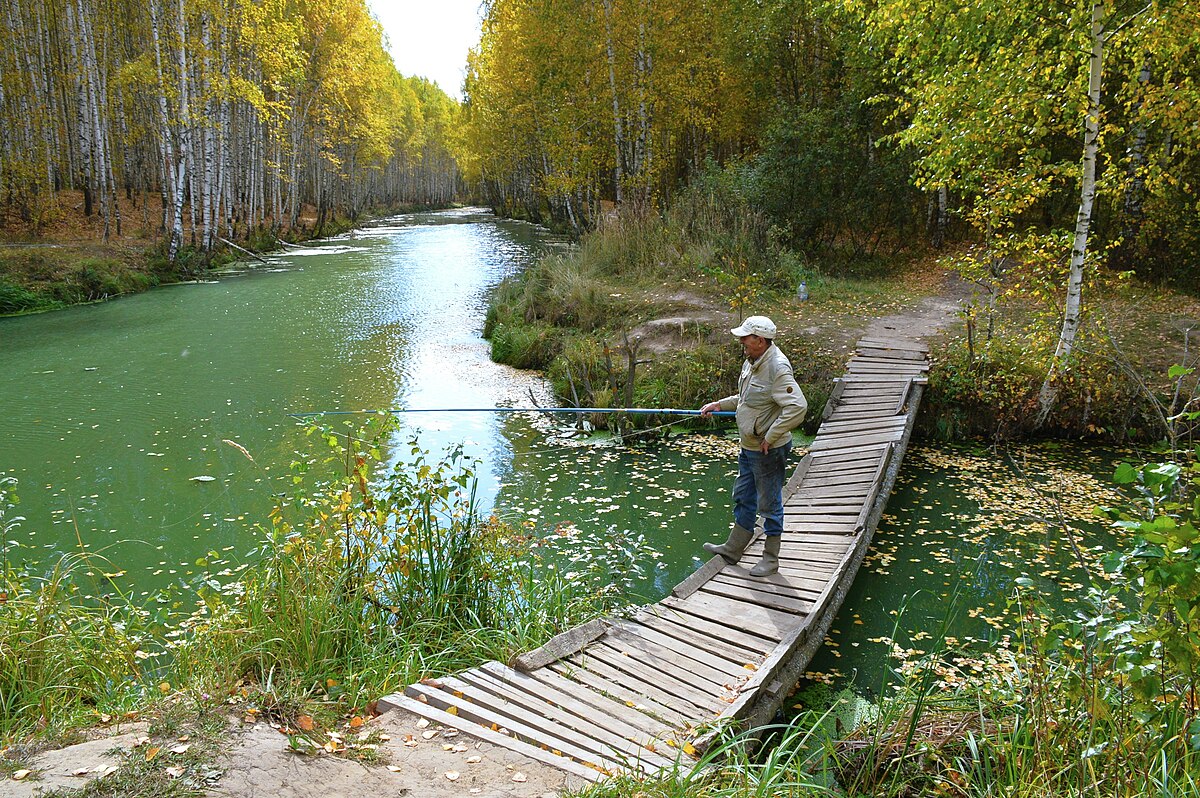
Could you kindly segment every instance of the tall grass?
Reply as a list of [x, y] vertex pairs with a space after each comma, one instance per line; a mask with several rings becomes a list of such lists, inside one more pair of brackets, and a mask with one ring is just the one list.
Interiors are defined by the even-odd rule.
[[[458, 450], [433, 458], [411, 442], [391, 469], [382, 466], [392, 433], [391, 423], [379, 422], [369, 429], [313, 430], [322, 453], [294, 465], [293, 489], [256, 529], [260, 542], [235, 580], [205, 574], [191, 587], [138, 607], [103, 579], [104, 596], [90, 582], [115, 569], [86, 554], [66, 554], [41, 574], [33, 567], [5, 566], [0, 622], [0, 739], [14, 739], [39, 730], [61, 729], [150, 704], [158, 696], [183, 692], [204, 701], [242, 695], [292, 714], [308, 700], [358, 708], [419, 678], [448, 673], [491, 659], [504, 660], [623, 602], [627, 579], [635, 578], [647, 557], [637, 541], [587, 544], [571, 529], [540, 530], [481, 517], [474, 502], [474, 469]], [[9, 481], [0, 482], [0, 517], [7, 541], [14, 523]]]

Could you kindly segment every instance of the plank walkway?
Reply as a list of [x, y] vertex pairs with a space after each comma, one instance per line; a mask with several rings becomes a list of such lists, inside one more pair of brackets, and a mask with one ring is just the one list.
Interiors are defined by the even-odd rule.
[[570, 630], [508, 665], [493, 661], [450, 677], [423, 681], [378, 701], [380, 710], [400, 708], [515, 751], [591, 782], [625, 770], [645, 774], [691, 765], [729, 722], [751, 729], [769, 723], [822, 642], [862, 562], [897, 475], [915, 419], [929, 367], [927, 346], [914, 340], [864, 338], [831, 393], [816, 437], [785, 487], [785, 521], [778, 575], [766, 578], [751, 577], [748, 570], [762, 555], [761, 530], [736, 567], [715, 556], [673, 589], [671, 595], [627, 618], [597, 619]]

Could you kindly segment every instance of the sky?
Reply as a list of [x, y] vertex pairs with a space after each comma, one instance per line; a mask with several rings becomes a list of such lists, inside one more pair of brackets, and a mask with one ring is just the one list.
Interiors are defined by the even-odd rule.
[[447, 94], [460, 99], [468, 51], [478, 42], [480, 34], [480, 0], [368, 0], [369, 8], [382, 25], [389, 42], [391, 53], [399, 71], [406, 76], [419, 75], [435, 81]]

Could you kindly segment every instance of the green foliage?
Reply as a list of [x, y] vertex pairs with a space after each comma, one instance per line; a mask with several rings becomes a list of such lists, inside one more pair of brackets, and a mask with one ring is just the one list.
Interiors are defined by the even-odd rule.
[[1105, 509], [1101, 514], [1135, 536], [1132, 549], [1108, 554], [1104, 568], [1117, 579], [1117, 587], [1103, 598], [1103, 612], [1092, 621], [1098, 632], [1103, 653], [1112, 659], [1111, 666], [1140, 720], [1163, 735], [1163, 739], [1177, 749], [1189, 748], [1200, 756], [1200, 462], [1195, 451], [1182, 463], [1157, 463], [1134, 467], [1124, 463], [1115, 472], [1115, 481], [1133, 492], [1129, 506]]
[[22, 286], [16, 284], [6, 279], [0, 278], [0, 315], [14, 314], [57, 307], [57, 303]]

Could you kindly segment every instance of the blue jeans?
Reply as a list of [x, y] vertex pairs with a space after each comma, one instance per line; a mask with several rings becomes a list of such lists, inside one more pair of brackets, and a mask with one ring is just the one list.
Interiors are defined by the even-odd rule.
[[789, 441], [764, 455], [758, 450], [741, 449], [739, 456], [739, 471], [733, 490], [735, 523], [752, 532], [758, 515], [762, 515], [765, 535], [776, 536], [782, 534], [783, 510], [782, 489], [785, 481], [787, 458], [793, 444]]

